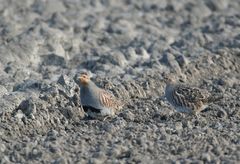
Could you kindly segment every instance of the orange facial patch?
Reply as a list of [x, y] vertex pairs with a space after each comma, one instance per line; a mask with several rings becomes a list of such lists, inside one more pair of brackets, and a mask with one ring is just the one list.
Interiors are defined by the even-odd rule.
[[84, 74], [80, 76], [80, 83], [83, 85], [88, 85], [88, 84], [90, 80], [90, 78], [86, 75]]

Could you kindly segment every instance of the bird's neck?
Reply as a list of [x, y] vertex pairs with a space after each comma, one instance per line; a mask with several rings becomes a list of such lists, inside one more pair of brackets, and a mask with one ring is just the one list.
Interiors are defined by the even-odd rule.
[[85, 85], [82, 85], [81, 87], [86, 90], [94, 89], [97, 88], [96, 84], [94, 82], [90, 81]]
[[171, 93], [173, 91], [175, 84], [173, 83], [167, 83], [166, 86], [165, 93]]

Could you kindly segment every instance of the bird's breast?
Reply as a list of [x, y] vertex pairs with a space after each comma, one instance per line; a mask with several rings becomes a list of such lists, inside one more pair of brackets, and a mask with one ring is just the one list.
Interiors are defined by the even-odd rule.
[[99, 101], [99, 97], [98, 94], [92, 91], [87, 88], [82, 88], [80, 92], [80, 94], [81, 104], [87, 106], [91, 106], [95, 108], [100, 109], [102, 108]]

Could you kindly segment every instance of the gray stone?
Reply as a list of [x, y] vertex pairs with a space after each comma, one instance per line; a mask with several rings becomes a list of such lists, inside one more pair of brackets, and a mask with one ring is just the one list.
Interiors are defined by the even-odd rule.
[[28, 116], [32, 115], [36, 113], [36, 106], [34, 101], [32, 100], [34, 99], [29, 98], [29, 99], [22, 101], [20, 105], [18, 106], [18, 110], [20, 110], [27, 116]]
[[52, 54], [43, 55], [41, 56], [42, 60], [42, 64], [45, 65], [49, 65], [60, 66], [64, 67], [66, 66], [66, 62], [65, 58], [56, 54], [52, 53]]
[[1, 97], [6, 93], [8, 92], [6, 88], [4, 86], [0, 85], [0, 97]]
[[2, 153], [6, 150], [6, 146], [2, 143], [0, 145], [0, 152]]
[[126, 120], [130, 121], [134, 121], [134, 117], [135, 117], [133, 113], [130, 111], [125, 111], [121, 113], [120, 112], [119, 116], [124, 118]]
[[62, 85], [69, 85], [70, 83], [70, 78], [66, 75], [61, 75], [58, 80], [58, 83]]
[[210, 0], [212, 1], [207, 1], [206, 3], [210, 9], [214, 11], [217, 10], [222, 10], [227, 8], [229, 4], [229, 2], [225, 0]]
[[40, 81], [31, 79], [26, 79], [28, 80], [23, 80], [25, 81], [21, 83], [16, 85], [13, 87], [13, 91], [25, 91], [29, 89], [29, 90], [33, 89], [38, 90], [40, 91], [42, 87], [44, 87], [45, 84], [41, 83]]
[[182, 68], [188, 65], [189, 61], [188, 60], [184, 55], [179, 55], [181, 56], [177, 56], [176, 59], [180, 67]]
[[161, 62], [165, 64], [170, 66], [172, 70], [173, 69], [175, 72], [180, 73], [181, 73], [181, 69], [177, 61], [176, 60], [174, 55], [170, 53], [166, 52], [163, 56], [161, 60]]

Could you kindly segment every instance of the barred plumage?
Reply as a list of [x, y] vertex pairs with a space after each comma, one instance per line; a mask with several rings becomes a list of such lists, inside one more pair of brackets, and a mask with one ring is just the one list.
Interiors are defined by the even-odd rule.
[[164, 77], [167, 84], [166, 87], [165, 92], [165, 96], [170, 104], [175, 107], [175, 108], [178, 112], [182, 112], [196, 114], [200, 112], [205, 109], [212, 100], [217, 100], [212, 97], [212, 96], [208, 91], [200, 89], [201, 88], [191, 87], [186, 85], [182, 85], [176, 84], [176, 83], [173, 77], [164, 75], [166, 76]]

